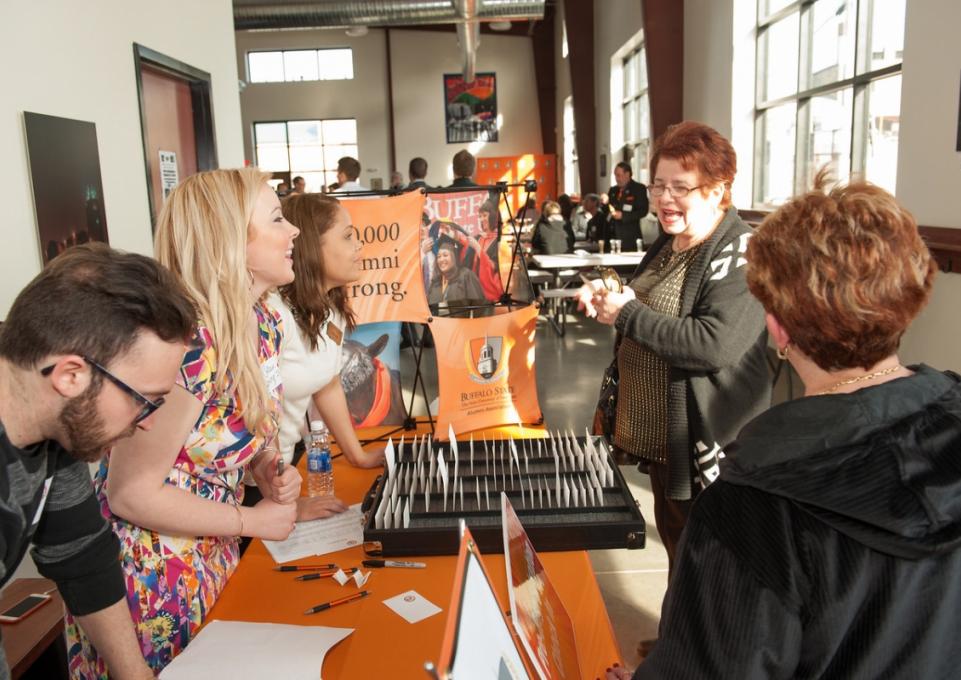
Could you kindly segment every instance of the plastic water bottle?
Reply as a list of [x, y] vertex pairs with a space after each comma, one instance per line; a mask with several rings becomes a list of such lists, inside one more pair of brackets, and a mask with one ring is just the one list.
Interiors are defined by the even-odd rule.
[[308, 496], [313, 497], [334, 495], [334, 483], [328, 430], [323, 422], [319, 420], [310, 421], [311, 430], [308, 435], [307, 450], [307, 474]]

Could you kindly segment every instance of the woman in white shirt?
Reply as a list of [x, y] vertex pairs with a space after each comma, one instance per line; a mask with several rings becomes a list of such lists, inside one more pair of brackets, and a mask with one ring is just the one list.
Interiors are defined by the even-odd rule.
[[[346, 297], [345, 285], [357, 280], [361, 272], [360, 243], [351, 224], [349, 215], [337, 199], [319, 194], [294, 194], [283, 201], [282, 210], [286, 219], [299, 226], [301, 233], [293, 255], [295, 281], [270, 296], [269, 304], [281, 314], [283, 323], [280, 368], [284, 389], [283, 412], [280, 425], [279, 448], [284, 459], [290, 464], [307, 428], [306, 412], [311, 404], [320, 415], [347, 459], [354, 466], [366, 468], [379, 466], [384, 460], [383, 448], [364, 452], [355, 433], [340, 379], [345, 334], [354, 328], [355, 322]], [[298, 505], [298, 520], [325, 517], [347, 509], [336, 497], [299, 498]]]

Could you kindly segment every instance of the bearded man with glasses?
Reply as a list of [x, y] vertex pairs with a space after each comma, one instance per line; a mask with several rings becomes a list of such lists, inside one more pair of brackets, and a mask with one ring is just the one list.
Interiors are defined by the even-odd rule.
[[[59, 256], [17, 296], [0, 331], [0, 534], [0, 587], [10, 579], [31, 543], [33, 560], [41, 574], [55, 581], [68, 610], [79, 619], [116, 678], [154, 678], [144, 662], [125, 600], [126, 590], [118, 558], [120, 544], [102, 515], [93, 491], [88, 464], [99, 459], [113, 444], [140, 429], [150, 429], [153, 415], [174, 385], [188, 339], [193, 331], [197, 312], [178, 279], [156, 261], [140, 255], [121, 253], [99, 243], [78, 246]], [[9, 679], [9, 671], [0, 646], [0, 680]]]

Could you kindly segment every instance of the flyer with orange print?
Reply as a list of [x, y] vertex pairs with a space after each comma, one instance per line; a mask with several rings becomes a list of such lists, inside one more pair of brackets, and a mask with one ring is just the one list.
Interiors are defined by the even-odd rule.
[[518, 310], [475, 319], [434, 318], [430, 326], [437, 349], [439, 402], [436, 430], [438, 439], [445, 437], [450, 425], [456, 434], [503, 424], [534, 424], [543, 420], [536, 390], [534, 338], [538, 308], [530, 306]]

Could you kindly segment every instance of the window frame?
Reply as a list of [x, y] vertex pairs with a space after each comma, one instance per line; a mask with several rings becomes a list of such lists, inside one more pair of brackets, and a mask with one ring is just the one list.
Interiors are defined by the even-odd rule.
[[[288, 167], [287, 171], [292, 177], [307, 173], [318, 173], [325, 176], [325, 181], [322, 188], [323, 191], [327, 187], [326, 176], [328, 172], [336, 172], [336, 167], [331, 169], [323, 167], [315, 169], [298, 168], [295, 172], [292, 161], [289, 124], [305, 122], [310, 123], [317, 123], [320, 130], [320, 137], [321, 159], [326, 158], [325, 150], [329, 147], [351, 146], [350, 144], [339, 143], [335, 144], [327, 144], [323, 137], [323, 122], [332, 121], [350, 120], [354, 122], [356, 132], [357, 128], [357, 118], [345, 117], [333, 117], [331, 118], [282, 119], [272, 120], [260, 120], [251, 122], [251, 132], [253, 139], [253, 149], [256, 165], [260, 167], [260, 161], [257, 134], [257, 125], [283, 124], [285, 128]], [[359, 131], [353, 144], [358, 150], [359, 156]], [[260, 168], [264, 171], [274, 173], [285, 171]]]
[[[622, 130], [623, 138], [624, 159], [631, 164], [642, 181], [646, 181], [647, 167], [652, 144], [650, 122], [650, 100], [649, 93], [650, 85], [647, 72], [646, 41], [641, 40], [621, 57], [622, 83], [626, 76], [629, 62], [637, 57], [637, 67], [644, 70], [644, 86], [633, 89], [637, 84], [637, 76], [633, 79], [631, 91], [623, 90], [621, 104], [622, 127], [626, 127], [632, 105], [638, 113], [636, 120], [637, 129], [635, 137], [629, 139], [626, 130]], [[646, 135], [643, 134], [641, 122], [644, 116], [641, 112], [645, 107], [647, 111], [648, 130]]]
[[[868, 90], [873, 83], [883, 79], [900, 75], [903, 69], [903, 48], [900, 62], [871, 70], [864, 70], [869, 61], [871, 25], [874, 0], [848, 0], [854, 3], [854, 72], [852, 76], [800, 90], [807, 77], [808, 58], [813, 34], [813, 14], [815, 3], [830, 0], [795, 0], [775, 12], [763, 15], [765, 0], [756, 0], [755, 48], [754, 157], [754, 173], [751, 202], [756, 209], [776, 208], [776, 204], [762, 201], [762, 183], [765, 175], [764, 116], [768, 110], [785, 104], [796, 103], [795, 116], [795, 148], [792, 186], [794, 195], [808, 190], [805, 170], [809, 161], [811, 101], [816, 97], [841, 91], [849, 88], [853, 91], [850, 123], [849, 176], [863, 174], [866, 166], [868, 147], [867, 142], [868, 126], [859, 124], [865, 118]], [[761, 99], [766, 75], [763, 67], [767, 58], [763, 36], [774, 25], [794, 14], [798, 12], [798, 62], [795, 93], [771, 99]]]
[[[248, 50], [245, 54], [245, 59], [247, 83], [257, 85], [263, 84], [312, 83], [332, 81], [354, 80], [356, 76], [354, 65], [354, 48], [346, 44], [346, 46], [329, 46], [318, 48], [311, 47], [303, 48], [277, 49], [256, 49]], [[286, 73], [286, 60], [285, 55], [291, 52], [314, 52], [318, 63], [318, 77], [314, 79], [288, 79]], [[320, 52], [329, 51], [341, 51], [347, 50], [351, 57], [351, 78], [320, 78], [321, 69]], [[251, 54], [279, 54], [284, 76], [283, 80], [253, 80], [251, 76], [250, 58]]]

